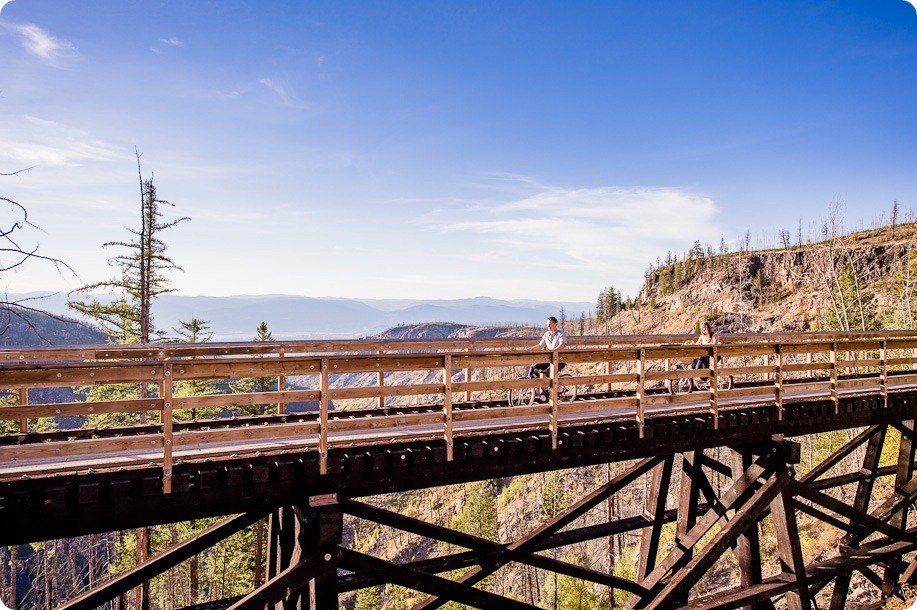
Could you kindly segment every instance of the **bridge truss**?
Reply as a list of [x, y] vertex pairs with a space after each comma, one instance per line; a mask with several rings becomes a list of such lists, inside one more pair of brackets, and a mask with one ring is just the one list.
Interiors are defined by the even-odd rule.
[[[97, 608], [266, 516], [269, 520], [267, 581], [243, 598], [219, 600], [195, 608], [337, 608], [342, 594], [390, 582], [423, 594], [413, 608], [438, 608], [450, 600], [481, 608], [533, 608], [532, 604], [474, 587], [508, 563], [519, 563], [629, 593], [628, 609], [787, 608], [847, 608], [852, 578], [869, 583], [880, 599], [905, 595], [917, 572], [917, 532], [907, 519], [917, 495], [914, 450], [917, 391], [907, 385], [912, 356], [888, 355], [887, 338], [845, 338], [864, 353], [845, 358], [861, 371], [843, 376], [837, 341], [804, 348], [833, 353], [822, 362], [786, 363], [786, 343], [719, 347], [734, 357], [743, 351], [772, 358], [767, 364], [746, 364], [744, 370], [765, 377], [738, 387], [733, 405], [713, 387], [698, 406], [667, 393], [655, 394], [643, 384], [652, 375], [663, 381], [679, 376], [667, 366], [653, 374], [643, 363], [665, 350], [680, 358], [699, 348], [652, 346], [634, 350], [639, 387], [631, 391], [600, 386], [577, 407], [591, 416], [561, 423], [557, 401], [545, 407], [543, 424], [504, 424], [462, 434], [441, 427], [436, 435], [418, 429], [406, 436], [379, 441], [335, 443], [333, 436], [281, 450], [260, 444], [258, 450], [176, 461], [166, 478], [163, 463], [111, 468], [67, 467], [66, 460], [87, 454], [63, 451], [55, 468], [43, 464], [55, 443], [75, 443], [74, 438], [98, 445], [124, 443], [124, 431], [108, 436], [106, 431], [30, 445], [28, 431], [0, 457], [3, 469], [35, 468], [0, 477], [0, 545], [223, 515], [235, 515], [62, 606], [69, 609]], [[376, 494], [606, 463], [621, 463], [621, 473], [517, 540], [506, 543], [483, 539], [380, 508], [365, 499]], [[466, 549], [419, 561], [400, 562], [360, 552], [344, 543], [344, 519], [358, 519]], [[623, 532], [640, 532], [640, 551], [633, 579], [577, 565], [543, 554]], [[641, 478], [649, 481], [642, 512], [587, 525], [576, 523], [599, 504]], [[813, 469], [798, 475], [801, 435], [850, 429], [850, 440]], [[798, 536], [801, 521], [837, 532], [838, 544], [832, 553], [809, 557]], [[712, 566], [729, 555], [738, 567], [739, 582], [711, 594], [698, 592]], [[87, 364], [46, 363], [7, 369], [15, 380], [45, 378], [69, 367], [86, 375]], [[803, 373], [828, 367], [827, 377], [802, 380], [808, 386], [822, 383], [822, 394], [791, 398], [791, 368]], [[454, 402], [456, 412], [480, 413], [505, 408], [499, 404]], [[151, 434], [162, 441], [166, 422], [136, 427], [137, 439]], [[367, 416], [416, 424], [409, 411], [377, 413]], [[313, 425], [314, 418], [277, 414], [284, 426]], [[636, 408], [622, 417], [603, 414], [611, 402]], [[597, 381], [631, 381], [630, 373], [603, 371]], [[520, 380], [472, 381], [463, 382], [502, 387], [521, 387]], [[194, 422], [174, 422], [171, 433], [194, 432]], [[151, 366], [146, 362], [126, 367], [128, 379]], [[9, 409], [48, 410], [61, 406], [29, 405]], [[665, 527], [676, 529], [674, 544], [665, 542]], [[556, 400], [558, 378], [544, 382]], [[669, 408], [639, 410], [654, 399]], [[500, 352], [501, 361], [516, 364], [517, 356]], [[326, 412], [317, 414], [320, 428], [332, 419]], [[729, 460], [717, 460], [718, 448], [728, 448]], [[218, 362], [214, 376], [225, 375], [226, 362]], [[730, 481], [720, 488], [711, 482], [717, 475]], [[852, 500], [842, 502], [834, 491], [843, 489]], [[317, 364], [326, 370], [332, 360], [324, 355]], [[19, 467], [15, 449], [27, 456]], [[596, 358], [596, 353], [583, 351], [579, 358]], [[170, 395], [159, 396], [165, 410]], [[600, 358], [615, 357], [606, 347]], [[140, 441], [128, 438], [129, 451]], [[456, 389], [442, 382], [447, 395]]]

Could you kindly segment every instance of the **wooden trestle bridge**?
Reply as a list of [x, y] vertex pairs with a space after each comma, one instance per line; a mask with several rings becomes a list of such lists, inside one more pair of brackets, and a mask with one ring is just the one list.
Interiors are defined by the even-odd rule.
[[[0, 547], [223, 515], [227, 519], [71, 601], [64, 608], [96, 608], [262, 518], [269, 517], [267, 581], [246, 597], [208, 603], [200, 608], [337, 608], [340, 593], [391, 582], [425, 594], [415, 609], [437, 608], [451, 599], [478, 608], [531, 608], [535, 607], [473, 586], [504, 565], [518, 562], [630, 593], [629, 609], [791, 608], [846, 608], [852, 578], [865, 581], [881, 599], [903, 595], [917, 573], [917, 530], [907, 517], [917, 495], [914, 448], [917, 413], [917, 331], [836, 334], [724, 335], [717, 346], [686, 345], [687, 336], [574, 337], [564, 352], [523, 352], [535, 339], [345, 341], [70, 347], [0, 350], [0, 386], [19, 394], [19, 404], [0, 408], [0, 419], [19, 422], [20, 433], [0, 436]], [[517, 540], [504, 544], [456, 532], [359, 501], [370, 495], [626, 460], [622, 473]], [[420, 561], [400, 563], [357, 551], [341, 543], [345, 514], [468, 549]], [[544, 551], [628, 531], [643, 532], [634, 580], [550, 558]], [[575, 527], [576, 519], [644, 475], [650, 478], [643, 511], [587, 527]], [[181, 381], [210, 380], [223, 385], [238, 378], [278, 378], [278, 391], [180, 397]], [[103, 384], [145, 387], [147, 397], [124, 400], [36, 404], [56, 392]], [[796, 473], [801, 447], [794, 437], [848, 429], [849, 442], [805, 473]], [[834, 554], [807, 557], [799, 540], [797, 519], [805, 517], [839, 532]], [[741, 582], [713, 595], [699, 596], [695, 587], [725, 553], [734, 553]], [[136, 415], [141, 424], [42, 431], [34, 424], [46, 417], [72, 422], [101, 415]], [[263, 415], [193, 420], [190, 413], [269, 404]], [[510, 407], [506, 394], [526, 388], [547, 388], [548, 401]], [[680, 379], [732, 379], [731, 390], [714, 383], [692, 393], [671, 392]], [[778, 562], [768, 561], [760, 522], [769, 516]], [[554, 364], [549, 378], [529, 379], [519, 376], [534, 362]], [[709, 355], [711, 369], [685, 370], [675, 364]], [[662, 527], [675, 523], [675, 546], [661, 544]], [[719, 495], [710, 481], [713, 474], [732, 481]], [[723, 463], [711, 451], [723, 446], [735, 457]], [[677, 503], [667, 506], [671, 483], [678, 479]], [[563, 388], [574, 388], [577, 398], [563, 403]], [[471, 567], [456, 581], [442, 575]], [[293, 402], [308, 409], [286, 412]], [[852, 500], [837, 499], [842, 487]]]

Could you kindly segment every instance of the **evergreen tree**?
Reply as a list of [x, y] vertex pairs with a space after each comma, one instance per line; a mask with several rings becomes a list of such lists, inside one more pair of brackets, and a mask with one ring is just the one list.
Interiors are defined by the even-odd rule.
[[144, 180], [141, 174], [141, 216], [139, 229], [127, 228], [134, 237], [131, 241], [106, 242], [103, 246], [122, 248], [127, 251], [109, 258], [109, 263], [120, 272], [112, 279], [85, 285], [74, 292], [88, 295], [95, 291], [102, 290], [119, 295], [112, 301], [107, 303], [97, 300], [71, 300], [67, 305], [74, 310], [95, 320], [103, 331], [116, 343], [148, 343], [153, 332], [151, 305], [155, 297], [175, 291], [169, 284], [168, 272], [182, 269], [166, 254], [167, 247], [161, 236], [164, 231], [188, 219], [184, 217], [165, 222], [159, 206], [173, 205], [158, 197], [152, 178]]
[[[154, 332], [151, 307], [154, 297], [175, 291], [169, 286], [168, 272], [180, 269], [166, 253], [167, 247], [161, 236], [162, 232], [188, 219], [182, 218], [165, 222], [159, 206], [172, 204], [158, 197], [152, 178], [143, 179], [138, 155], [138, 172], [140, 183], [140, 228], [127, 230], [135, 237], [129, 241], [106, 242], [103, 247], [124, 248], [123, 253], [113, 256], [108, 262], [120, 272], [112, 279], [83, 286], [74, 292], [88, 295], [97, 290], [105, 290], [117, 295], [113, 302], [106, 303], [96, 300], [73, 300], [67, 303], [69, 307], [95, 320], [112, 341], [119, 343], [149, 343]], [[145, 398], [151, 395], [151, 384], [95, 386], [87, 389], [87, 400], [106, 400], [130, 398]], [[143, 562], [151, 553], [151, 537], [149, 528], [139, 528], [136, 534], [136, 561]], [[146, 581], [135, 591], [135, 610], [148, 610], [150, 606], [150, 584]], [[104, 426], [113, 418], [118, 423], [135, 423], [138, 417], [130, 414], [102, 415]], [[94, 415], [89, 418], [89, 425], [99, 425], [99, 416]], [[139, 416], [139, 421], [144, 424], [148, 416], [143, 411]]]
[[[173, 329], [177, 335], [177, 340], [188, 343], [206, 343], [212, 339], [213, 333], [210, 329], [209, 322], [192, 316], [191, 320], [179, 322], [179, 327]], [[210, 379], [193, 379], [195, 380], [179, 381], [174, 383], [173, 391], [175, 396], [198, 396], [218, 393], [219, 388], [216, 382]], [[175, 411], [175, 419], [196, 419], [200, 416], [209, 417], [216, 417], [220, 411], [220, 407], [213, 407], [204, 410], [192, 409], [188, 411]]]
[[355, 599], [354, 610], [378, 610], [382, 608], [382, 597], [379, 587], [368, 587], [357, 592]]
[[[274, 377], [264, 377], [260, 378], [243, 378], [229, 383], [231, 391], [235, 393], [258, 393], [276, 391], [278, 388], [278, 378]], [[274, 341], [272, 334], [268, 329], [269, 328], [263, 320], [258, 327], [253, 341], [258, 342], [270, 342]], [[247, 407], [239, 407], [240, 412], [247, 414], [264, 414], [270, 405], [268, 404], [258, 404]]]

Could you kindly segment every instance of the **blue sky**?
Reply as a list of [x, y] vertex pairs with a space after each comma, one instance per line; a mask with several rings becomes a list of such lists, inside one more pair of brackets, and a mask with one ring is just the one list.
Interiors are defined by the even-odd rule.
[[668, 251], [685, 252], [694, 241], [735, 244], [750, 230], [753, 243], [773, 246], [780, 230], [812, 232], [837, 207], [847, 227], [870, 226], [898, 201], [903, 209], [917, 209], [917, 10], [905, 0], [774, 2], [699, 1], [569, 2], [506, 1], [307, 2], [13, 0], [0, 8], [0, 172], [30, 171], [0, 178], [0, 194], [24, 204], [41, 231], [23, 235], [24, 243], [68, 262], [80, 277], [62, 276], [37, 262], [1, 278], [7, 291], [66, 290], [111, 276], [102, 242], [128, 238], [124, 226], [136, 224], [138, 193], [135, 147], [142, 152], [143, 172], [154, 175], [159, 194], [192, 220], [166, 233], [171, 256], [186, 270], [173, 278], [182, 294], [266, 294], [390, 298], [454, 298], [478, 296], [592, 301], [605, 285], [635, 295], [648, 265]]

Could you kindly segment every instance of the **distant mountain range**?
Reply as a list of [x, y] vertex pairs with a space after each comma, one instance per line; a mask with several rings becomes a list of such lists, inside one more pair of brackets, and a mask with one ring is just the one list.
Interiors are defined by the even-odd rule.
[[[168, 332], [193, 316], [209, 322], [215, 341], [251, 340], [259, 323], [266, 322], [275, 339], [354, 338], [371, 335], [401, 324], [413, 324], [427, 322], [449, 322], [473, 325], [542, 325], [549, 314], [560, 317], [562, 308], [568, 319], [579, 317], [584, 311], [588, 316], [594, 307], [592, 303], [524, 300], [500, 300], [487, 297], [447, 300], [417, 300], [321, 298], [287, 295], [232, 296], [228, 297], [165, 295], [156, 299], [153, 308], [154, 322], [157, 328]], [[74, 318], [76, 313], [66, 307], [67, 294], [30, 293], [8, 295], [9, 300], [42, 297], [31, 301], [29, 305]], [[108, 295], [93, 295], [100, 300], [113, 298]]]

